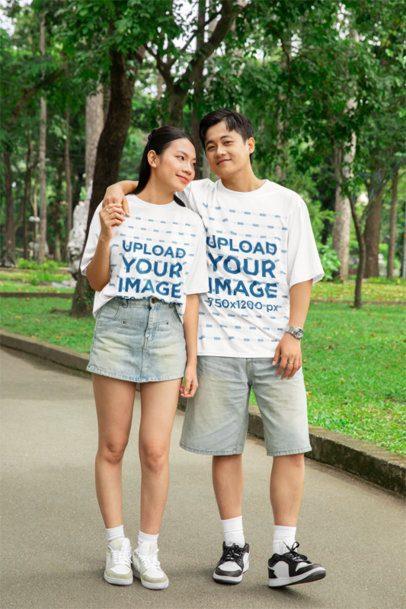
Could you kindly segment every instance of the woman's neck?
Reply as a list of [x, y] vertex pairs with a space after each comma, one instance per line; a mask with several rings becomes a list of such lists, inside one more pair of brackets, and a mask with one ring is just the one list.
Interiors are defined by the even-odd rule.
[[139, 193], [137, 195], [141, 200], [157, 205], [167, 204], [173, 201], [174, 195], [173, 191], [170, 190], [160, 183], [159, 183], [151, 176], [147, 184], [143, 190]]

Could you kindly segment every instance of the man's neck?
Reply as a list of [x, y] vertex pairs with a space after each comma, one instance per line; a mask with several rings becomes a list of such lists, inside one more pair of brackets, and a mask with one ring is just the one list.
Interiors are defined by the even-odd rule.
[[226, 188], [240, 192], [248, 192], [256, 190], [262, 186], [265, 181], [260, 179], [256, 177], [250, 165], [245, 171], [240, 171], [227, 178], [222, 179], [222, 183]]

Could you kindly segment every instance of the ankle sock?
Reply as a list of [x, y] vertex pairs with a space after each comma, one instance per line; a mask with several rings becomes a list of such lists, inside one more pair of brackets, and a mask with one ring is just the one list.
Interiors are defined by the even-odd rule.
[[124, 525], [120, 525], [112, 528], [107, 528], [105, 529], [106, 539], [107, 544], [115, 539], [122, 538], [126, 537], [125, 536], [124, 531]]
[[149, 534], [139, 531], [138, 534], [138, 542], [137, 551], [141, 554], [151, 554], [155, 553], [158, 549], [158, 540], [159, 534], [153, 535]]
[[273, 548], [273, 553], [279, 554], [283, 554], [289, 551], [287, 546], [291, 547], [295, 541], [296, 531], [296, 527], [285, 526], [279, 525], [274, 525]]
[[245, 543], [243, 528], [242, 516], [232, 518], [223, 520], [221, 521], [223, 529], [224, 541], [226, 545], [231, 545], [236, 544], [240, 546], [240, 547], [244, 547]]

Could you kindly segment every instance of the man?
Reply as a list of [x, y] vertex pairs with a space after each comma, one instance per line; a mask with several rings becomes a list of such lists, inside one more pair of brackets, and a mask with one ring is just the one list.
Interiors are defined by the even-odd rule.
[[[194, 398], [188, 400], [180, 446], [189, 451], [213, 455], [213, 484], [224, 533], [223, 553], [213, 573], [214, 580], [224, 583], [239, 583], [249, 566], [249, 546], [245, 541], [242, 519], [243, 474], [242, 455], [247, 430], [249, 393], [252, 386], [262, 416], [267, 454], [273, 457], [270, 488], [270, 496], [274, 519], [273, 553], [268, 562], [269, 587], [279, 587], [322, 579], [326, 573], [325, 569], [297, 552], [296, 527], [303, 493], [304, 473], [304, 453], [311, 450], [308, 431], [306, 394], [302, 368], [301, 339], [310, 302], [311, 286], [324, 275], [317, 250], [306, 205], [298, 194], [273, 182], [256, 178], [250, 161], [255, 148], [252, 126], [246, 117], [227, 109], [220, 109], [205, 116], [200, 123], [200, 136], [211, 171], [220, 178], [216, 182], [206, 179], [192, 182], [179, 196], [186, 205], [201, 216], [205, 225], [210, 289], [200, 299], [198, 367], [199, 388]], [[124, 195], [134, 190], [137, 182], [123, 181], [107, 189], [105, 203], [125, 202]]]

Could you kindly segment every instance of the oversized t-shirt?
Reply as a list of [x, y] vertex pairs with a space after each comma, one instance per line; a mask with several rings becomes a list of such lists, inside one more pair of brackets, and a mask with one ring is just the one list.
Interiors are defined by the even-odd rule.
[[[115, 296], [140, 299], [153, 296], [169, 303], [175, 303], [182, 319], [185, 310], [186, 295], [207, 292], [208, 288], [208, 277], [206, 257], [205, 230], [201, 218], [193, 211], [183, 207], [174, 202], [159, 205], [146, 202], [130, 194], [127, 198], [129, 205], [129, 217], [124, 220], [121, 225], [113, 228], [113, 236], [110, 242], [110, 282], [100, 291], [95, 292], [93, 311], [94, 316], [98, 309]], [[96, 209], [91, 222], [88, 236], [80, 266], [82, 275], [86, 275], [86, 268], [94, 256], [101, 228], [99, 213], [102, 206], [101, 202]]]
[[317, 249], [306, 204], [297, 193], [268, 180], [258, 189], [248, 192], [240, 192], [227, 189], [220, 180], [215, 182], [206, 179], [191, 182], [184, 191], [177, 194], [188, 207], [200, 215], [205, 226], [209, 275], [209, 292], [200, 296], [198, 348], [198, 355], [241, 357], [273, 357], [277, 345], [289, 325], [290, 301], [289, 290], [294, 284], [308, 280], [319, 281], [324, 274]]

